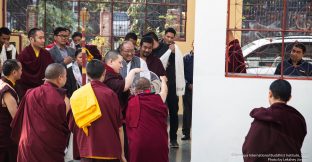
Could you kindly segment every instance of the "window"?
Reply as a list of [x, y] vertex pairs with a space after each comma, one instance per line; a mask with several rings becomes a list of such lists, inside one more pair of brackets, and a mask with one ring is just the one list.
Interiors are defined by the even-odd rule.
[[[228, 10], [226, 56], [226, 64], [225, 75], [228, 77], [250, 77], [273, 78], [282, 78], [305, 79], [312, 80], [312, 8], [312, 4], [310, 0], [273, 0], [269, 1], [255, 0], [228, 0], [229, 5]], [[303, 62], [296, 60], [292, 54], [293, 46], [298, 43], [303, 44], [307, 50], [302, 57]], [[277, 67], [279, 67], [280, 74], [276, 73]], [[233, 43], [235, 39], [236, 43]], [[294, 65], [297, 61], [298, 63]]]
[[148, 31], [152, 30], [157, 32], [160, 34], [164, 31], [166, 27], [170, 26], [176, 29], [177, 33], [177, 38], [180, 40], [185, 40], [186, 22], [186, 6], [187, 0], [101, 0], [26, 0], [22, 2], [18, 0], [8, 0], [7, 21], [8, 27], [12, 30], [17, 30], [25, 32], [30, 28], [36, 26], [44, 29], [47, 36], [46, 43], [51, 43], [53, 40], [53, 29], [58, 26], [64, 26], [69, 28], [73, 31], [80, 31], [83, 26], [85, 25], [87, 42], [99, 43], [107, 49], [115, 48], [119, 45], [120, 39], [124, 37], [129, 31], [133, 31], [141, 36]]

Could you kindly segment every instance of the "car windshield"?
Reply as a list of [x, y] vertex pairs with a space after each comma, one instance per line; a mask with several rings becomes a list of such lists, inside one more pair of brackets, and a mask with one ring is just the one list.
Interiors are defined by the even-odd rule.
[[255, 46], [253, 45], [257, 45], [253, 42], [250, 43], [242, 47], [242, 49], [243, 51], [249, 48], [250, 47]]
[[272, 39], [271, 43], [263, 42], [258, 40], [250, 43], [241, 48], [244, 54], [245, 62], [247, 66], [247, 73], [252, 74], [274, 74], [274, 72], [279, 62], [280, 63], [282, 59], [282, 51], [285, 54], [283, 59], [285, 60], [289, 59], [292, 47], [296, 41], [300, 42], [304, 44], [306, 48], [306, 51], [302, 59], [308, 62], [312, 62], [312, 44], [311, 39], [295, 39], [287, 37], [285, 37], [284, 46], [282, 44], [283, 42], [278, 39]]

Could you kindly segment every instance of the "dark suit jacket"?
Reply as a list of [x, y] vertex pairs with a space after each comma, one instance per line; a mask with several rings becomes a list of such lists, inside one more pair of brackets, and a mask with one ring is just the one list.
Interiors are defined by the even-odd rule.
[[[51, 56], [55, 63], [63, 63], [64, 59], [62, 56], [60, 51], [56, 45], [54, 47], [49, 50], [49, 52], [51, 55]], [[67, 52], [68, 56], [72, 57], [74, 60], [75, 56], [75, 49], [74, 49], [70, 47], [66, 47]]]

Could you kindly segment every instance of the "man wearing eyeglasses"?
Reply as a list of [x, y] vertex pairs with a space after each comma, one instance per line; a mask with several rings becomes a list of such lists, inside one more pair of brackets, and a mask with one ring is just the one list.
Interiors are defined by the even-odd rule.
[[135, 56], [135, 51], [133, 43], [130, 41], [125, 41], [119, 46], [118, 50], [123, 58], [123, 63], [122, 61], [123, 66], [120, 72], [121, 76], [125, 79], [127, 75], [131, 69], [138, 68], [142, 68], [143, 71], [140, 74], [141, 77], [145, 77], [149, 79], [150, 78], [149, 71], [148, 67], [145, 61], [139, 57]]
[[311, 64], [307, 62], [302, 59], [306, 51], [306, 48], [304, 44], [297, 42], [296, 42], [293, 47], [290, 54], [290, 58], [289, 59], [284, 61], [283, 64], [283, 70], [281, 67], [281, 63], [279, 63], [274, 74], [276, 75], [280, 75], [281, 73], [281, 68], [283, 71], [283, 75], [298, 76], [312, 76], [312, 64]]
[[71, 63], [75, 55], [75, 49], [72, 48], [68, 46], [67, 45], [68, 40], [70, 35], [69, 34], [68, 29], [67, 29], [63, 27], [56, 27], [54, 31], [54, 36], [55, 46], [49, 50], [50, 53], [54, 61], [54, 62], [59, 63], [65, 64], [66, 65]]

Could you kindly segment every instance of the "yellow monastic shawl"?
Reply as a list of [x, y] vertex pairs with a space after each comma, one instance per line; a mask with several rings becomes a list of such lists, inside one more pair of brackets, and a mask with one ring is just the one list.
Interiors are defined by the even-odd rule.
[[70, 102], [74, 118], [76, 123], [79, 128], [82, 128], [86, 135], [88, 136], [88, 126], [91, 126], [91, 123], [101, 117], [101, 112], [97, 99], [93, 90], [91, 86], [91, 83], [88, 83], [77, 90], [75, 91], [70, 99]]

